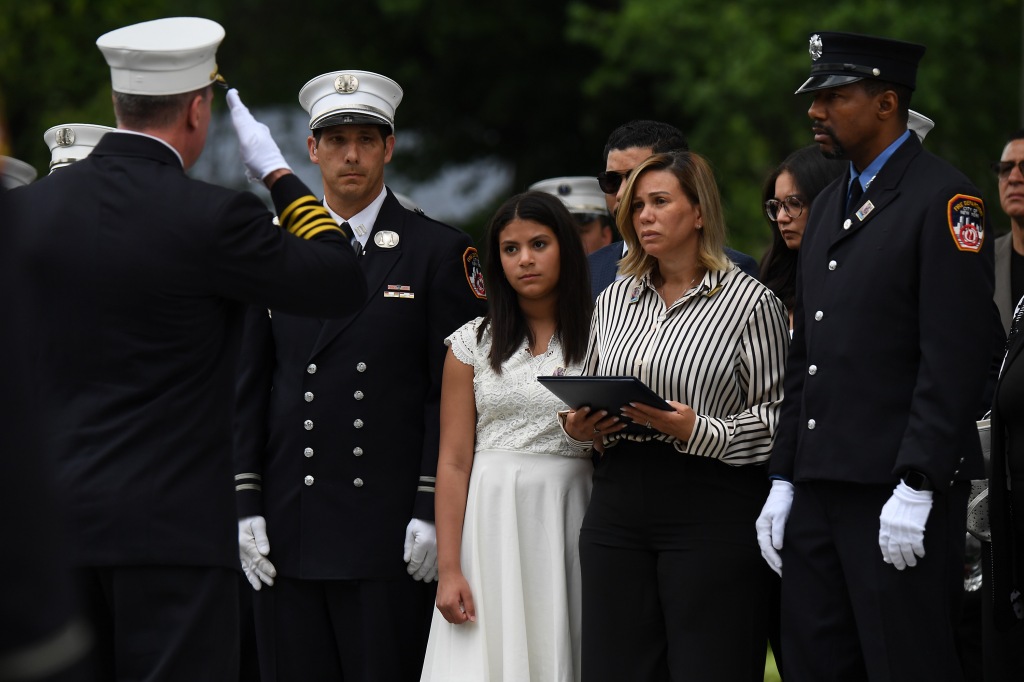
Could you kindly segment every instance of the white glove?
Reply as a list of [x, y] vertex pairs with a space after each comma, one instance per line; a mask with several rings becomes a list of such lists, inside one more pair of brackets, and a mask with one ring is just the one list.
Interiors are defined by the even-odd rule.
[[429, 582], [437, 579], [437, 553], [435, 525], [433, 523], [413, 518], [409, 523], [406, 530], [403, 560], [407, 562], [407, 571], [414, 579]]
[[932, 491], [918, 491], [909, 487], [901, 480], [893, 491], [893, 495], [883, 506], [880, 517], [879, 544], [884, 562], [893, 564], [898, 570], [902, 570], [907, 566], [916, 566], [918, 556], [924, 558], [925, 552], [923, 543], [925, 527], [932, 505]]
[[270, 551], [270, 547], [266, 529], [266, 522], [263, 516], [251, 516], [239, 520], [239, 541], [240, 561], [244, 573], [254, 590], [259, 591], [264, 583], [269, 586], [273, 586], [276, 570], [272, 563], [266, 558]]
[[255, 120], [246, 106], [241, 102], [237, 90], [233, 88], [228, 91], [226, 98], [230, 110], [231, 120], [239, 139], [241, 156], [249, 178], [255, 181], [260, 181], [272, 172], [279, 169], [291, 170], [273, 139], [267, 126]]
[[778, 479], [774, 479], [768, 497], [756, 522], [757, 537], [762, 556], [771, 568], [780, 576], [782, 572], [782, 560], [777, 550], [782, 550], [785, 528], [793, 501], [794, 491], [792, 483]]

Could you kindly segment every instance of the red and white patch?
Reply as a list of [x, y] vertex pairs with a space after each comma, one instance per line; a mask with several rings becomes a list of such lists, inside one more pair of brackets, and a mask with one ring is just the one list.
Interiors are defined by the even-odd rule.
[[981, 198], [961, 194], [957, 194], [948, 201], [948, 225], [952, 236], [959, 250], [976, 253], [980, 252], [984, 240], [985, 226], [985, 206]]
[[467, 281], [474, 295], [479, 299], [486, 299], [486, 292], [480, 259], [476, 248], [468, 247], [463, 255], [463, 261]]

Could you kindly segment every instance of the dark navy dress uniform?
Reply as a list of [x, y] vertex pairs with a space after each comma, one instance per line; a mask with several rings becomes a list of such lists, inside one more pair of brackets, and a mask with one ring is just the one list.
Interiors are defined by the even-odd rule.
[[[830, 185], [813, 204], [800, 254], [793, 340], [787, 366], [786, 395], [770, 471], [796, 485], [783, 548], [783, 639], [787, 680], [864, 679], [881, 680], [960, 679], [952, 631], [961, 594], [968, 480], [984, 476], [975, 420], [991, 357], [992, 242], [985, 233], [985, 208], [977, 189], [961, 172], [924, 150], [912, 134], [893, 153], [862, 196], [845, 212], [849, 174]], [[883, 562], [878, 545], [879, 514], [901, 475], [911, 469], [924, 473], [936, 489], [924, 536], [926, 556], [902, 572]], [[859, 678], [835, 676], [862, 666]]]
[[[263, 677], [307, 674], [306, 679], [418, 679], [437, 585], [415, 581], [407, 574], [402, 552], [406, 526], [412, 518], [434, 521], [434, 482], [438, 458], [440, 389], [446, 336], [486, 310], [477, 252], [467, 234], [402, 207], [389, 189], [359, 261], [369, 292], [358, 311], [338, 320], [305, 319], [273, 310], [252, 310], [247, 318], [245, 361], [239, 383], [240, 408], [236, 438], [238, 516], [264, 515], [277, 581], [254, 595]], [[301, 649], [310, 653], [284, 662], [273, 650], [283, 637], [289, 650]], [[302, 614], [282, 611], [286, 598], [290, 605], [301, 601], [311, 604]], [[376, 604], [360, 604], [370, 592], [376, 590]]]
[[[258, 197], [187, 178], [175, 150], [156, 138], [114, 131], [105, 136], [89, 157], [11, 195], [20, 219], [6, 226], [20, 237], [40, 336], [38, 374], [47, 409], [45, 415], [68, 519], [69, 555], [79, 569], [86, 611], [95, 626], [98, 657], [115, 650], [114, 637], [137, 638], [131, 650], [161, 656], [163, 671], [170, 679], [227, 679], [212, 661], [233, 650], [237, 662], [237, 603], [215, 614], [202, 611], [202, 599], [217, 600], [221, 589], [237, 594], [237, 528], [232, 486], [232, 411], [236, 358], [246, 304], [271, 305], [299, 314], [340, 316], [361, 299], [366, 286], [345, 236], [303, 184], [292, 174], [278, 180], [271, 191], [282, 220], [279, 228]], [[190, 632], [211, 654], [207, 663], [173, 653], [179, 645], [195, 652], [196, 641], [171, 641], [165, 626], [182, 635], [181, 621], [194, 623]], [[99, 660], [99, 677], [130, 676], [137, 661]], [[165, 623], [153, 603], [172, 604], [179, 610]]]

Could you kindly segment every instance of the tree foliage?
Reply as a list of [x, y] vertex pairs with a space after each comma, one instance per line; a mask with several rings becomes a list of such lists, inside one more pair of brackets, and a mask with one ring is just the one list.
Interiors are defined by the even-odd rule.
[[[874, 0], [851, 3], [780, 3], [761, 0], [523, 0], [486, 4], [461, 0], [357, 0], [342, 4], [320, 0], [292, 3], [268, 0], [0, 0], [0, 92], [4, 92], [14, 154], [44, 170], [48, 157], [40, 135], [49, 125], [74, 121], [112, 124], [108, 72], [94, 40], [115, 27], [162, 16], [191, 14], [221, 21], [228, 34], [217, 57], [223, 72], [251, 106], [274, 104], [297, 108], [297, 92], [308, 79], [329, 70], [356, 68], [386, 73], [401, 84], [406, 94], [397, 114], [398, 135], [415, 131], [417, 142], [392, 162], [406, 176], [427, 179], [452, 165], [484, 157], [502, 160], [516, 170], [510, 193], [548, 176], [592, 174], [602, 169], [601, 151], [609, 131], [629, 119], [652, 118], [674, 123], [686, 133], [693, 149], [708, 157], [716, 169], [735, 246], [759, 256], [768, 239], [759, 204], [762, 179], [789, 152], [812, 141], [806, 111], [810, 98], [791, 94], [808, 73], [807, 37], [814, 30], [845, 30], [919, 42], [928, 46], [911, 106], [937, 121], [926, 146], [961, 168], [981, 186], [999, 223], [995, 185], [986, 169], [1020, 121], [1021, 10], [1017, 0], [933, 0], [927, 4]], [[463, 226], [477, 233], [487, 216]]]

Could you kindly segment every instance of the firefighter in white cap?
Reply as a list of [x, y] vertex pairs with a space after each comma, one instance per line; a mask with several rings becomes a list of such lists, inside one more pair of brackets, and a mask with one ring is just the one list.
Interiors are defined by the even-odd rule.
[[40, 392], [46, 397], [45, 416], [67, 514], [68, 548], [95, 643], [88, 665], [97, 680], [230, 680], [238, 676], [238, 555], [231, 463], [231, 421], [237, 348], [244, 305], [253, 304], [320, 318], [347, 315], [364, 296], [365, 284], [346, 235], [288, 167], [265, 127], [255, 121], [232, 90], [228, 99], [247, 171], [269, 187], [280, 216], [280, 227], [258, 197], [192, 180], [184, 174], [204, 149], [217, 73], [216, 51], [225, 33], [216, 22], [197, 18], [167, 18], [126, 27], [102, 35], [96, 43], [110, 66], [117, 130], [106, 132], [87, 157], [10, 195], [19, 219], [13, 221], [29, 271], [25, 287], [38, 311]]
[[577, 228], [586, 253], [589, 254], [611, 244], [615, 236], [612, 217], [607, 208], [604, 194], [596, 178], [592, 176], [569, 176], [546, 179], [532, 184], [529, 189], [547, 193], [559, 198], [573, 216], [577, 223]]
[[236, 435], [236, 479], [242, 553], [249, 553], [262, 681], [296, 680], [397, 681], [419, 680], [436, 590], [434, 492], [439, 440], [439, 400], [446, 336], [485, 311], [485, 294], [477, 252], [468, 234], [403, 207], [384, 181], [384, 167], [393, 157], [395, 112], [403, 93], [397, 82], [368, 71], [344, 70], [319, 75], [301, 89], [298, 99], [310, 116], [309, 157], [322, 171], [325, 209], [352, 234], [359, 265], [366, 275], [368, 295], [355, 313], [341, 320], [305, 320], [277, 310], [252, 309], [246, 322]]

